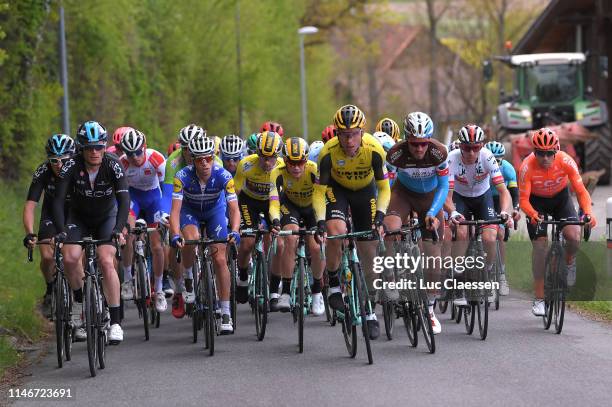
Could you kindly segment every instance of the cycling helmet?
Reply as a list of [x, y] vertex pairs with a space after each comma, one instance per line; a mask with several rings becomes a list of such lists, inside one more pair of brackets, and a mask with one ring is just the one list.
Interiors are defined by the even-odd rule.
[[215, 144], [214, 139], [204, 136], [197, 136], [192, 138], [189, 142], [188, 147], [192, 157], [207, 156], [213, 156], [215, 148]]
[[324, 145], [323, 141], [317, 140], [310, 145], [309, 150], [309, 160], [316, 162], [318, 161], [318, 159], [320, 152], [324, 146]]
[[276, 133], [272, 131], [264, 131], [259, 135], [258, 142], [257, 151], [258, 155], [265, 157], [272, 157], [277, 156], [280, 151], [282, 147], [282, 140], [280, 136]]
[[458, 134], [458, 138], [461, 144], [473, 144], [480, 143], [484, 142], [485, 136], [483, 131], [478, 125], [472, 124], [468, 124], [461, 128]]
[[221, 158], [224, 159], [237, 158], [241, 158], [243, 153], [244, 147], [245, 142], [239, 137], [235, 135], [231, 134], [224, 137], [221, 142], [220, 145]]
[[107, 139], [107, 134], [106, 130], [102, 125], [95, 121], [87, 121], [80, 125], [77, 132], [77, 141], [81, 146], [96, 145], [106, 145]]
[[403, 129], [405, 138], [432, 138], [434, 131], [434, 125], [431, 119], [427, 114], [420, 112], [412, 112], [407, 115], [403, 122], [404, 129]]
[[558, 137], [555, 132], [548, 128], [541, 128], [541, 129], [534, 131], [532, 135], [532, 143], [535, 149], [540, 150], [558, 150], [559, 141]]
[[322, 135], [321, 140], [322, 138], [323, 143], [326, 143], [334, 137], [336, 136], [336, 130], [335, 126], [331, 125], [329, 125], [322, 131]]
[[364, 113], [360, 110], [357, 106], [349, 104], [341, 107], [336, 113], [334, 117], [334, 124], [337, 129], [349, 129], [358, 128], [363, 129], [365, 125], [366, 121]]
[[46, 149], [47, 157], [57, 157], [66, 155], [70, 155], [74, 154], [75, 150], [75, 144], [73, 139], [67, 135], [63, 134], [53, 134], [47, 141], [45, 148]]
[[120, 144], [122, 151], [132, 153], [146, 148], [146, 138], [144, 134], [140, 131], [135, 129], [131, 129], [124, 134]]
[[401, 136], [399, 127], [396, 122], [389, 118], [384, 118], [378, 122], [375, 129], [376, 132], [383, 132], [390, 136], [395, 142], [399, 141]]
[[284, 159], [291, 161], [307, 161], [309, 154], [309, 146], [307, 142], [303, 139], [298, 137], [291, 137], [284, 142], [282, 150], [283, 155]]
[[190, 140], [197, 136], [202, 137], [206, 136], [206, 132], [203, 128], [199, 126], [194, 124], [189, 124], [191, 125], [186, 126], [179, 131], [178, 140], [182, 147], [188, 147]]
[[262, 133], [266, 131], [270, 131], [275, 132], [280, 136], [283, 137], [284, 133], [284, 130], [281, 124], [277, 123], [278, 122], [267, 121], [261, 126], [260, 131]]
[[113, 134], [112, 139], [113, 141], [113, 145], [119, 145], [123, 136], [127, 131], [132, 130], [132, 127], [118, 127]]
[[491, 141], [487, 143], [486, 142], [485, 148], [486, 148], [491, 151], [496, 158], [503, 158], [505, 155], [505, 148], [503, 144], [497, 141]]
[[219, 136], [215, 136], [213, 137], [215, 144], [215, 155], [219, 155], [220, 149], [221, 139]]
[[259, 136], [259, 134], [255, 133], [253, 133], [247, 138], [246, 143], [247, 150], [248, 154], [254, 154], [257, 152], [257, 148]]
[[378, 131], [373, 134], [373, 135], [380, 143], [384, 150], [387, 151], [395, 144], [395, 141], [386, 133], [382, 131]]
[[454, 150], [459, 148], [460, 142], [458, 139], [457, 140], [451, 141], [448, 145], [448, 152], [450, 152]]
[[172, 153], [180, 148], [181, 148], [181, 144], [177, 141], [169, 145], [167, 151], [168, 156], [170, 156]]

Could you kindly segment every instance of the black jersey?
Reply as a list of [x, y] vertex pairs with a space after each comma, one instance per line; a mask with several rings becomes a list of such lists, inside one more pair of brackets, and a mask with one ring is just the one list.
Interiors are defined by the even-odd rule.
[[56, 227], [59, 232], [65, 231], [65, 225], [64, 208], [66, 195], [70, 192], [71, 198], [69, 205], [71, 210], [80, 218], [89, 223], [94, 223], [98, 220], [102, 220], [117, 207], [117, 212], [114, 232], [121, 232], [127, 220], [130, 204], [127, 180], [123, 169], [119, 162], [112, 156], [105, 154], [92, 186], [85, 164], [83, 156], [78, 154], [63, 165], [56, 184], [56, 194], [53, 204], [53, 216]]

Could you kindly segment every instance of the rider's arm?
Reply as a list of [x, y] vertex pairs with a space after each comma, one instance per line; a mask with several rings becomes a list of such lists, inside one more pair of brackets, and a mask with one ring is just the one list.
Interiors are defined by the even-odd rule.
[[49, 171], [45, 163], [37, 169], [37, 170], [34, 174], [32, 181], [29, 188], [23, 211], [23, 223], [26, 234], [32, 234], [34, 229], [35, 208], [42, 194], [44, 188], [43, 177], [44, 172]]
[[240, 213], [239, 211], [237, 197], [235, 192], [234, 181], [230, 174], [227, 173], [225, 188], [225, 192], [229, 215], [229, 229], [232, 231], [238, 231], [240, 226]]
[[118, 208], [116, 218], [114, 233], [121, 233], [126, 224], [130, 208], [130, 200], [127, 179], [118, 161], [114, 161], [111, 165], [120, 167], [120, 171], [114, 168], [115, 192]]
[[162, 212], [167, 213], [170, 211], [173, 189], [173, 183], [175, 172], [172, 161], [173, 153], [168, 158], [165, 162], [164, 174], [164, 178], [161, 184], [162, 198]]
[[26, 234], [30, 234], [34, 233], [34, 228], [35, 210], [37, 203], [36, 201], [28, 200], [24, 203], [23, 216], [23, 223]]
[[162, 185], [165, 181], [166, 160], [162, 154], [156, 151], [153, 151], [149, 158], [149, 160], [153, 165], [156, 170], [157, 177], [160, 185]]
[[531, 178], [528, 163], [526, 158], [521, 165], [519, 169], [518, 185], [519, 187], [519, 203], [520, 207], [525, 214], [530, 218], [534, 219], [538, 217], [538, 213], [532, 206], [529, 201], [531, 190]]
[[507, 184], [507, 188], [510, 194], [513, 208], [517, 208], [519, 204], [519, 192], [518, 188], [516, 172], [513, 166], [507, 161], [503, 161], [503, 165], [506, 167], [505, 176], [505, 180]]
[[280, 220], [280, 204], [279, 199], [278, 184], [282, 179], [282, 175], [279, 170], [278, 166], [271, 171], [270, 179], [271, 187], [269, 195], [269, 215], [271, 220]]
[[436, 171], [437, 181], [437, 186], [431, 206], [428, 212], [427, 211], [427, 216], [436, 216], [442, 208], [449, 194], [449, 170], [448, 165], [445, 161], [443, 164], [438, 167]]
[[175, 177], [173, 185], [173, 189], [170, 213], [170, 217], [169, 221], [170, 225], [170, 235], [171, 239], [174, 236], [179, 235], [180, 229], [180, 214], [182, 205], [183, 191], [183, 183], [179, 178]]
[[579, 173], [577, 166], [575, 161], [569, 156], [563, 160], [563, 167], [568, 176], [570, 182], [575, 192], [579, 205], [583, 212], [587, 215], [592, 215], [592, 205], [591, 198], [583, 183], [582, 179]]
[[319, 177], [318, 182], [314, 185], [313, 196], [313, 207], [317, 221], [325, 220], [326, 214], [325, 194], [331, 177], [331, 157], [328, 153], [323, 156], [319, 155]]
[[511, 197], [509, 192], [507, 188], [506, 187], [504, 182], [500, 183], [495, 186], [499, 194], [500, 204], [501, 211], [504, 211], [509, 213], [512, 211], [512, 207], [510, 206], [511, 202]]
[[76, 166], [74, 157], [65, 163], [64, 164], [60, 172], [55, 185], [55, 198], [52, 203], [52, 215], [55, 228], [58, 233], [65, 232], [65, 217], [64, 210], [66, 198], [74, 171]]
[[390, 201], [390, 188], [387, 171], [385, 166], [384, 151], [381, 146], [382, 154], [375, 150], [372, 153], [372, 166], [374, 171], [374, 175], [378, 192], [377, 199], [377, 210], [385, 214]]
[[238, 164], [237, 168], [236, 173], [234, 176], [234, 185], [235, 191], [237, 195], [239, 194], [244, 182], [244, 167], [243, 163], [246, 158], [242, 160]]

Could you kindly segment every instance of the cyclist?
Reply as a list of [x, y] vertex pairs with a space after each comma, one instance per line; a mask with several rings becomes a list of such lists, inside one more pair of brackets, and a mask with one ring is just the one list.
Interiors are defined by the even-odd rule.
[[375, 132], [383, 132], [390, 136], [395, 142], [400, 142], [401, 138], [400, 128], [396, 122], [389, 118], [382, 118], [377, 124], [375, 128]]
[[258, 136], [260, 135], [257, 133], [252, 133], [247, 139], [245, 144], [246, 144], [247, 155], [250, 155], [258, 153], [257, 152]]
[[[71, 158], [75, 151], [75, 144], [72, 138], [63, 134], [54, 134], [47, 140], [46, 147], [47, 160], [36, 168], [32, 178], [23, 211], [23, 223], [26, 235], [23, 241], [25, 246], [33, 248], [38, 240], [42, 241], [53, 238], [56, 233], [53, 223], [53, 219], [51, 211], [51, 205], [55, 195], [56, 180], [64, 162]], [[40, 268], [46, 283], [46, 290], [42, 304], [43, 315], [48, 318], [52, 317], [51, 313], [52, 307], [52, 294], [55, 264], [53, 247], [49, 245], [39, 245], [41, 257]], [[34, 232], [35, 208], [44, 190], [44, 194], [37, 236]]]
[[281, 138], [284, 136], [284, 130], [281, 124], [276, 122], [270, 121], [266, 121], [268, 122], [263, 123], [260, 129], [260, 133], [262, 133], [268, 131], [274, 132], [278, 134]]
[[177, 141], [172, 143], [168, 146], [167, 152], [167, 156], [165, 157], [169, 157], [172, 153], [180, 148], [181, 148], [181, 146], [180, 142]]
[[[282, 152], [284, 163], [273, 169], [271, 174], [272, 188], [270, 194], [271, 200], [280, 200], [280, 213], [276, 211], [275, 205], [270, 207], [270, 218], [275, 219], [280, 218], [280, 223], [283, 230], [298, 230], [301, 219], [307, 229], [317, 227], [312, 206], [312, 196], [317, 177], [317, 167], [315, 163], [308, 160], [309, 152], [309, 145], [303, 138], [293, 137], [287, 139], [284, 143]], [[272, 274], [270, 280], [270, 299], [271, 309], [273, 302], [279, 311], [287, 313], [290, 309], [290, 289], [295, 263], [295, 256], [298, 243], [298, 236], [285, 236], [282, 252], [278, 251], [278, 259], [282, 273], [282, 295], [278, 296], [278, 288], [281, 280], [281, 276]], [[311, 286], [312, 298], [312, 311], [314, 315], [322, 315], [325, 311], [322, 293], [321, 280], [323, 271], [322, 262], [318, 253], [318, 246], [313, 236], [306, 236], [306, 242], [311, 258], [313, 281]]]
[[[337, 137], [326, 143], [319, 156], [319, 181], [313, 194], [313, 204], [320, 233], [324, 235], [326, 230], [333, 235], [344, 234], [347, 230], [347, 213], [351, 209], [354, 231], [370, 230], [374, 225], [382, 234], [382, 223], [390, 199], [390, 190], [385, 164], [385, 153], [380, 144], [374, 137], [363, 130], [366, 121], [364, 113], [355, 105], [344, 105], [335, 113], [334, 121], [337, 131]], [[342, 243], [338, 240], [329, 240], [326, 249], [326, 266], [329, 278], [330, 293], [329, 300], [330, 306], [336, 309], [344, 309], [339, 277]], [[373, 241], [357, 241], [358, 248], [371, 295], [375, 292], [372, 287], [373, 280], [372, 263], [377, 244]], [[374, 311], [366, 317], [371, 338], [376, 339], [379, 335], [379, 325]]]
[[[492, 152], [499, 166], [507, 188], [511, 197], [513, 209], [512, 216], [515, 223], [520, 220], [519, 205], [518, 198], [519, 194], [515, 168], [508, 161], [504, 160], [505, 152], [505, 148], [503, 144], [497, 141], [490, 141], [484, 146]], [[506, 277], [505, 270], [505, 254], [504, 227], [499, 228], [497, 237], [499, 246], [501, 259], [500, 281], [500, 295], [505, 296], [509, 294], [509, 288]], [[495, 211], [499, 214], [501, 210], [499, 200], [499, 195], [496, 188], [491, 188], [493, 196]]]
[[[229, 206], [229, 216], [230, 240], [238, 243], [240, 239], [238, 231], [240, 220], [232, 176], [214, 161], [214, 140], [204, 136], [196, 136], [190, 140], [188, 147], [193, 159], [193, 164], [183, 168], [175, 175], [170, 223], [171, 243], [173, 247], [181, 247], [183, 254], [182, 266], [186, 289], [183, 293], [185, 303], [192, 304], [195, 300], [193, 289], [193, 266], [196, 246], [191, 245], [184, 247], [184, 239], [191, 240], [200, 239], [199, 228], [200, 222], [205, 222], [207, 238], [218, 240], [228, 238], [228, 229], [226, 215], [226, 206]], [[222, 316], [220, 334], [228, 334], [234, 332], [230, 309], [230, 275], [226, 259], [226, 244], [211, 244], [211, 254], [216, 274], [220, 307]]]
[[[166, 163], [164, 179], [162, 186], [162, 210], [163, 212], [161, 222], [168, 227], [169, 214], [171, 207], [174, 178], [177, 172], [186, 166], [192, 164], [192, 158], [188, 148], [189, 141], [194, 137], [200, 137], [205, 135], [207, 131], [195, 124], [189, 124], [180, 130], [178, 136], [178, 141], [180, 144], [180, 148], [176, 150], [167, 158]], [[185, 313], [185, 308], [183, 296], [181, 294], [184, 288], [182, 284], [183, 279], [176, 261], [176, 252], [174, 248], [168, 251], [166, 262], [165, 262], [172, 271], [168, 273], [173, 277], [175, 290], [168, 289], [164, 289], [167, 295], [173, 296], [172, 305], [172, 315], [176, 318], [182, 318]]]
[[[381, 131], [376, 131], [373, 135], [380, 143], [386, 153], [395, 145], [395, 141], [386, 133]], [[386, 165], [388, 173], [388, 177], [390, 186], [392, 186], [395, 180], [396, 176], [396, 169], [391, 165], [387, 162]]]
[[[81, 151], [65, 163], [58, 176], [56, 187], [56, 194], [52, 207], [55, 228], [58, 232], [55, 240], [61, 243], [65, 240], [79, 240], [84, 236], [91, 235], [94, 239], [109, 240], [113, 237], [122, 245], [126, 243], [122, 231], [126, 223], [130, 203], [127, 181], [123, 168], [114, 155], [105, 154], [107, 139], [106, 129], [96, 121], [88, 121], [78, 126], [77, 139]], [[111, 344], [119, 344], [123, 339], [123, 331], [120, 324], [120, 287], [118, 275], [114, 266], [114, 257], [116, 250], [112, 242], [98, 246], [97, 257], [103, 277], [102, 282], [104, 294], [110, 313], [110, 323], [109, 340]], [[63, 245], [63, 254], [66, 276], [74, 292], [75, 312], [84, 300], [82, 288], [84, 273], [81, 259], [82, 247], [78, 245]], [[66, 217], [64, 211], [65, 197], [71, 191], [70, 207]]]
[[[524, 159], [519, 169], [519, 196], [520, 206], [527, 217], [529, 235], [533, 245], [532, 258], [532, 267], [534, 282], [535, 299], [533, 303], [532, 311], [535, 316], [543, 316], [545, 312], [544, 301], [544, 257], [547, 245], [547, 234], [546, 227], [542, 227], [539, 223], [544, 214], [552, 215], [554, 219], [578, 220], [578, 216], [569, 194], [568, 181], [575, 191], [579, 205], [585, 215], [590, 217], [590, 227], [596, 227], [596, 220], [592, 213], [591, 198], [583, 183], [575, 162], [567, 153], [558, 150], [559, 140], [555, 132], [546, 127], [533, 132], [532, 137], [534, 152]], [[564, 227], [562, 231], [565, 243], [567, 279], [570, 286], [575, 282], [576, 264], [575, 256], [580, 240], [580, 227], [576, 225], [569, 225]]]
[[109, 146], [105, 152], [115, 154], [118, 159], [123, 153], [120, 145], [123, 135], [128, 131], [133, 129], [130, 127], [118, 127], [113, 134], [112, 141], [113, 145]]
[[235, 175], [238, 164], [243, 157], [244, 148], [245, 142], [238, 136], [231, 134], [224, 137], [221, 142], [220, 145], [221, 158], [223, 162], [223, 167], [233, 176]]
[[317, 164], [320, 152], [324, 146], [324, 142], [319, 140], [315, 140], [309, 147], [309, 154], [308, 159], [313, 162]]
[[334, 125], [328, 125], [322, 132], [321, 140], [324, 144], [326, 143], [333, 138], [336, 137], [336, 129]]
[[[276, 230], [280, 229], [280, 219], [270, 219], [270, 214], [279, 212], [279, 199], [271, 196], [272, 182], [270, 178], [272, 170], [283, 163], [283, 159], [278, 156], [283, 143], [280, 135], [272, 131], [265, 131], [259, 135], [257, 153], [246, 157], [239, 163], [235, 178], [235, 186], [241, 214], [241, 228], [255, 228], [259, 226], [260, 213], [264, 214], [265, 222]], [[248, 268], [251, 252], [255, 243], [254, 237], [242, 238], [238, 253], [238, 264], [239, 276], [236, 286], [236, 297], [238, 302], [245, 303], [248, 299]], [[278, 262], [273, 262], [271, 274], [280, 275]], [[279, 238], [277, 250], [282, 250], [282, 240]]]
[[[475, 124], [468, 124], [460, 129], [458, 136], [460, 143], [459, 148], [449, 153], [448, 160], [450, 173], [449, 188], [452, 192], [452, 199], [447, 199], [451, 222], [455, 225], [464, 220], [470, 213], [477, 220], [494, 220], [496, 214], [492, 199], [491, 184], [498, 189], [500, 200], [500, 210], [499, 214], [505, 221], [506, 227], [512, 227], [512, 219], [508, 214], [511, 209], [511, 199], [498, 165], [492, 153], [488, 149], [483, 148], [485, 136], [483, 130]], [[497, 229], [495, 225], [488, 225], [483, 228], [482, 237], [486, 254], [486, 273], [490, 272], [495, 261], [495, 243], [497, 235]], [[467, 226], [457, 226], [457, 243], [452, 248], [453, 257], [463, 256], [467, 248]], [[467, 301], [463, 295], [459, 294], [454, 300], [454, 304], [458, 306], [467, 306]]]
[[220, 158], [219, 156], [220, 154], [220, 145], [222, 140], [219, 136], [215, 136], [213, 137], [212, 137], [215, 143], [215, 149], [214, 156]]
[[[155, 228], [160, 221], [162, 213], [161, 204], [161, 191], [160, 186], [164, 179], [165, 159], [162, 154], [153, 149], [147, 148], [146, 137], [140, 130], [132, 129], [124, 134], [121, 143], [121, 149], [125, 154], [119, 159], [125, 171], [129, 189], [131, 205], [128, 221], [130, 227], [134, 227], [136, 219], [142, 215], [149, 226]], [[154, 288], [155, 305], [158, 312], [166, 312], [167, 304], [163, 287], [164, 253], [161, 243], [161, 235], [156, 231], [150, 235], [150, 245], [152, 256], [152, 268], [154, 276]], [[133, 298], [134, 286], [132, 274], [133, 244], [134, 236], [130, 236], [124, 250], [123, 265], [123, 273], [124, 281], [121, 287], [121, 296], [123, 300], [129, 300]]]
[[[448, 174], [447, 151], [444, 145], [432, 138], [434, 131], [434, 126], [431, 119], [427, 114], [420, 112], [412, 112], [405, 117], [404, 124], [404, 140], [398, 143], [388, 151], [387, 162], [397, 169], [397, 181], [392, 188], [390, 203], [384, 223], [388, 230], [399, 229], [414, 212], [418, 215], [419, 223], [426, 227], [422, 232], [422, 237], [425, 242], [430, 242], [437, 231], [439, 239], [443, 239], [444, 227], [444, 219], [442, 215], [442, 207], [448, 195]], [[437, 293], [431, 290], [432, 297], [429, 301], [429, 313], [434, 334], [441, 333], [441, 326], [434, 312], [433, 306], [435, 302], [433, 295]], [[441, 253], [440, 245], [428, 244], [424, 245], [425, 255], [439, 257]], [[426, 272], [428, 281], [438, 281], [440, 271], [434, 261], [434, 266]], [[398, 298], [397, 290], [384, 290], [385, 294], [393, 299]], [[388, 250], [393, 246], [389, 245]]]

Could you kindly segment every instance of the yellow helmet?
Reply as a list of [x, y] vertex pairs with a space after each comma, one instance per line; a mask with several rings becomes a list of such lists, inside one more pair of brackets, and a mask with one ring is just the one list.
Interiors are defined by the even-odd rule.
[[281, 149], [282, 145], [282, 140], [281, 136], [277, 133], [272, 131], [264, 131], [259, 135], [258, 139], [257, 152], [259, 156], [268, 157], [273, 157], [278, 155]]
[[214, 153], [215, 155], [219, 155], [220, 150], [221, 138], [218, 136], [214, 136], [215, 148]]
[[357, 106], [349, 104], [341, 107], [336, 113], [334, 117], [334, 124], [337, 129], [349, 129], [358, 128], [363, 129], [365, 125], [366, 121], [364, 113], [360, 110]]
[[400, 130], [398, 124], [393, 120], [389, 118], [383, 118], [378, 122], [376, 126], [375, 131], [380, 131], [385, 133], [391, 137], [396, 143], [401, 139]]
[[287, 139], [284, 143], [283, 148], [283, 156], [285, 160], [294, 161], [304, 161], [308, 159], [309, 150], [309, 146], [307, 142], [303, 139], [298, 137], [292, 137]]

